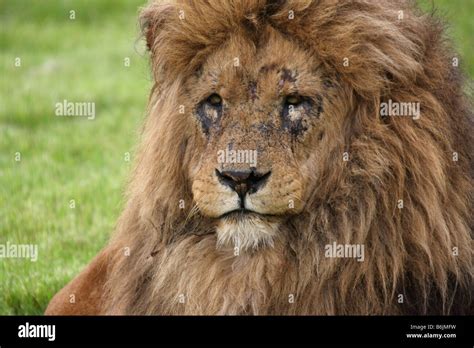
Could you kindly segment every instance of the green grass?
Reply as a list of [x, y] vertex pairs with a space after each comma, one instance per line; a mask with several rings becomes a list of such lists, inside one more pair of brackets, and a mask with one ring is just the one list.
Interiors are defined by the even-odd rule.
[[[24, 259], [0, 259], [0, 314], [41, 314], [52, 296], [86, 265], [107, 241], [123, 204], [123, 191], [131, 163], [124, 160], [125, 152], [132, 153], [138, 137], [138, 130], [144, 116], [148, 91], [151, 86], [147, 60], [142, 42], [138, 41], [137, 11], [144, 1], [118, 0], [73, 1], [59, 0], [34, 1], [24, 0], [0, 0], [0, 73], [0, 243], [38, 244], [39, 259], [35, 263]], [[465, 67], [474, 76], [474, 46], [472, 42], [474, 2], [469, 0], [441, 0], [435, 2], [452, 24], [451, 31]], [[97, 103], [95, 120], [55, 116], [55, 103], [64, 100], [73, 101], [89, 101]], [[69, 20], [69, 10], [76, 10], [76, 20]], [[21, 67], [14, 67], [15, 57], [21, 57]], [[131, 67], [124, 67], [124, 57], [130, 57]], [[15, 161], [16, 152], [21, 153], [21, 161]], [[75, 200], [75, 209], [69, 208], [70, 200]], [[431, 4], [423, 0], [423, 8], [430, 8]]]
[[[22, 259], [0, 259], [0, 314], [41, 314], [51, 296], [73, 277], [105, 244], [123, 204], [122, 194], [131, 162], [125, 161], [125, 152], [133, 153], [139, 127], [144, 115], [150, 82], [147, 60], [142, 43], [138, 39], [137, 11], [144, 1], [15, 1], [1, 2], [0, 21], [3, 28], [0, 39], [1, 75], [0, 126], [0, 243], [38, 244], [39, 254], [37, 263]], [[55, 116], [55, 103], [64, 100], [73, 101], [90, 101], [96, 104], [96, 116], [94, 120]], [[76, 20], [69, 20], [70, 9], [76, 10]], [[21, 67], [14, 67], [15, 57], [21, 57]], [[124, 67], [124, 57], [130, 57], [130, 67]], [[15, 162], [16, 152], [21, 152], [21, 161]], [[70, 200], [75, 200], [76, 208], [70, 209]]]
[[460, 54], [460, 65], [463, 70], [468, 73], [471, 78], [474, 76], [474, 37], [472, 33], [474, 33], [474, 1], [470, 0], [418, 0], [420, 8], [426, 11], [430, 11], [434, 8], [437, 15], [444, 19], [447, 26], [447, 33], [454, 41], [454, 46]]

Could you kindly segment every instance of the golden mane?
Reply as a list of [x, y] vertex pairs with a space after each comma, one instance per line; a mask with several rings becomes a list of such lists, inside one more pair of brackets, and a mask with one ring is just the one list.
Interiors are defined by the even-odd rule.
[[[472, 210], [473, 183], [472, 179], [473, 129], [469, 107], [462, 90], [462, 73], [450, 63], [455, 56], [445, 42], [442, 24], [432, 16], [420, 13], [410, 1], [282, 1], [248, 0], [244, 1], [199, 1], [153, 2], [143, 10], [141, 18], [150, 53], [155, 83], [149, 100], [149, 114], [143, 132], [143, 139], [128, 192], [128, 203], [119, 221], [113, 242], [105, 297], [107, 313], [150, 314], [459, 314], [473, 312], [471, 295], [473, 287]], [[258, 46], [262, 39], [261, 31], [267, 24], [313, 54], [342, 81], [352, 114], [347, 120], [345, 133], [337, 153], [329, 154], [323, 162], [322, 178], [307, 199], [304, 212], [288, 220], [272, 247], [234, 257], [232, 250], [216, 250], [216, 237], [209, 221], [193, 209], [193, 199], [185, 168], [194, 153], [194, 130], [181, 120], [176, 101], [184, 96], [183, 81], [200, 69], [207, 57], [227, 40], [230, 33], [238, 31], [246, 35]], [[415, 122], [377, 116], [381, 103], [387, 100], [420, 102], [423, 117]], [[344, 259], [325, 258], [321, 253], [322, 247], [336, 239], [348, 243], [366, 245], [366, 262]], [[351, 156], [348, 162], [330, 160], [345, 151]]]

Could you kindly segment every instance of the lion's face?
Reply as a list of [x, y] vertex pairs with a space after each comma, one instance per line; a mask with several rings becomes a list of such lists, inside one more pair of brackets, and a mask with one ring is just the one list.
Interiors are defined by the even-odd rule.
[[195, 152], [189, 174], [194, 200], [201, 214], [216, 220], [218, 236], [221, 242], [231, 241], [243, 248], [269, 242], [278, 231], [279, 224], [288, 217], [300, 213], [304, 208], [305, 199], [318, 173], [318, 154], [332, 145], [327, 136], [332, 125], [324, 119], [331, 116], [331, 104], [327, 99], [330, 86], [327, 74], [317, 60], [294, 43], [273, 32], [268, 42], [258, 49], [237, 35], [218, 51], [211, 55], [199, 72], [188, 81], [186, 90], [191, 97], [192, 116], [200, 146]]

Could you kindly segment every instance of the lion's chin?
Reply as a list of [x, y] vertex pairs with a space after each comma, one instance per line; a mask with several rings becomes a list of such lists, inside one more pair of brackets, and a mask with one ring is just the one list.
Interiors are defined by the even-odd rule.
[[276, 219], [254, 213], [231, 213], [220, 218], [216, 227], [217, 239], [217, 243], [218, 247], [225, 247], [232, 246], [235, 252], [256, 249], [263, 247], [273, 246], [273, 240], [277, 233], [280, 222]]

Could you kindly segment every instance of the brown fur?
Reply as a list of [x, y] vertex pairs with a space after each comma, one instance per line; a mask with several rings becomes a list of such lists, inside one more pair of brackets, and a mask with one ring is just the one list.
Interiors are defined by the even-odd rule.
[[[156, 83], [151, 94], [147, 119], [126, 206], [109, 249], [110, 261], [106, 280], [88, 285], [104, 293], [95, 313], [116, 314], [452, 314], [472, 313], [473, 266], [472, 231], [472, 126], [468, 104], [463, 95], [461, 74], [450, 64], [454, 56], [444, 42], [442, 25], [432, 16], [418, 13], [410, 2], [386, 1], [208, 1], [152, 3], [142, 13]], [[270, 181], [250, 202], [260, 214], [244, 220], [257, 232], [236, 257], [232, 243], [239, 222], [220, 217], [235, 196], [219, 184], [213, 173], [217, 167], [215, 152], [228, 146], [259, 150], [259, 170], [271, 171]], [[285, 131], [285, 123], [278, 115], [280, 97], [296, 90], [322, 102], [319, 115], [315, 111], [319, 105], [301, 111], [306, 130]], [[223, 115], [207, 133], [196, 117], [196, 104], [212, 91], [218, 92], [226, 102]], [[388, 100], [421, 103], [421, 119], [379, 116], [380, 103]], [[365, 261], [324, 257], [324, 246], [333, 242], [366, 245]], [[49, 314], [62, 314], [60, 299], [54, 298], [55, 308]], [[239, 58], [239, 67], [232, 66], [234, 56]], [[459, 153], [459, 161], [452, 161], [453, 152]], [[289, 199], [296, 201], [291, 209], [286, 206]], [[402, 210], [396, 206], [401, 198], [405, 204]], [[347, 162], [342, 160], [344, 151], [350, 155]], [[404, 303], [398, 303], [398, 294], [404, 295]], [[294, 11], [294, 19], [288, 20], [289, 10]], [[404, 11], [403, 21], [398, 19], [400, 9]], [[185, 113], [178, 112], [183, 104]]]
[[64, 315], [97, 315], [101, 314], [102, 304], [103, 287], [108, 275], [107, 270], [109, 263], [109, 257], [110, 253], [104, 248], [90, 263], [83, 271], [60, 291], [51, 301], [45, 313], [49, 315], [59, 314]]

